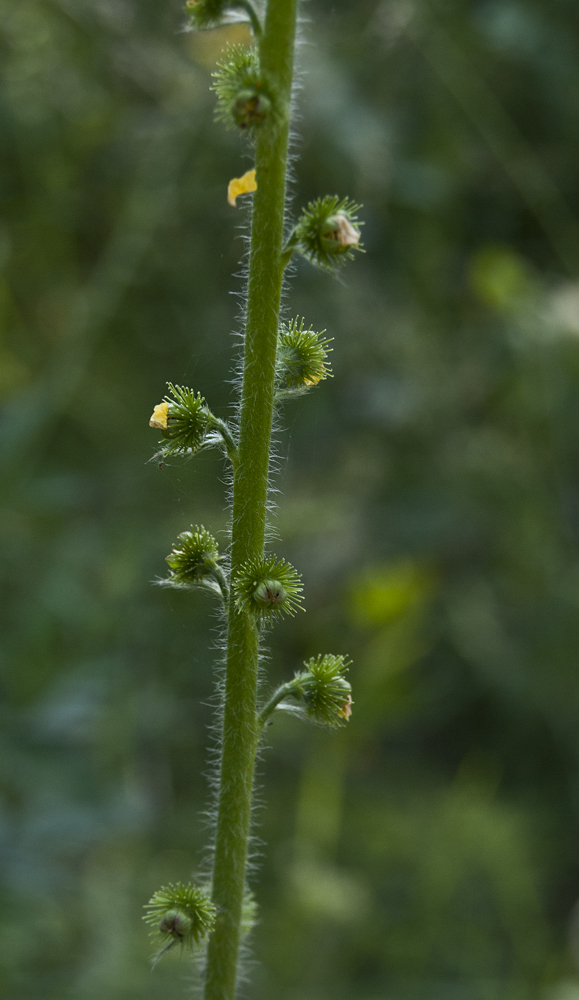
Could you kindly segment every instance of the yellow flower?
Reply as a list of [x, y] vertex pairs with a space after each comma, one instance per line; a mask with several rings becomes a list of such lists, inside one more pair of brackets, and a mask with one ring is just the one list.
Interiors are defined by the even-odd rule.
[[165, 430], [167, 429], [168, 411], [169, 406], [168, 402], [164, 401], [154, 407], [153, 413], [149, 421], [149, 425], [154, 428]]
[[231, 206], [236, 207], [236, 199], [239, 195], [257, 190], [256, 173], [256, 169], [248, 170], [241, 178], [234, 178], [229, 182], [228, 189], [228, 202]]

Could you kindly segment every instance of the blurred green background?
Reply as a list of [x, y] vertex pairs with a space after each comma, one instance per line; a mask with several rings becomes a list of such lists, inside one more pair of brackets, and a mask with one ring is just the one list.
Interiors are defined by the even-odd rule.
[[[334, 337], [334, 378], [285, 408], [280, 421], [276, 551], [303, 571], [308, 612], [275, 628], [268, 672], [274, 684], [319, 650], [351, 654], [355, 709], [347, 730], [331, 736], [282, 717], [273, 726], [261, 766], [259, 924], [253, 937], [252, 1000], [579, 1000], [579, 893], [579, 187], [579, 9], [575, 0], [310, 0], [304, 7], [294, 205], [329, 191], [363, 202], [365, 254], [347, 268], [343, 284], [298, 263], [287, 308]], [[157, 438], [146, 424], [169, 379], [199, 389], [219, 416], [231, 413], [246, 212], [226, 205], [226, 184], [252, 164], [247, 147], [214, 123], [210, 73], [226, 41], [246, 38], [241, 27], [195, 36], [183, 32], [180, 0], [0, 0], [0, 352], [3, 590], [0, 786], [0, 997], [4, 1000], [176, 1000], [192, 985], [189, 964], [171, 953], [152, 973], [141, 906], [163, 882], [188, 878], [202, 860], [217, 619], [209, 598], [151, 587], [178, 532], [199, 522], [224, 540], [227, 520], [222, 464], [210, 453], [187, 465], [149, 463]]]

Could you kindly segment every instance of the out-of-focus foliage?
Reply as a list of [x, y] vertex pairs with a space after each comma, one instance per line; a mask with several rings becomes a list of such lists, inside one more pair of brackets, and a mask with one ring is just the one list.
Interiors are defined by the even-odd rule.
[[[349, 266], [344, 285], [297, 263], [290, 310], [333, 338], [333, 378], [285, 407], [278, 444], [284, 487], [278, 506], [276, 551], [303, 572], [307, 612], [276, 627], [270, 670], [273, 687], [321, 649], [351, 655], [354, 711], [347, 728], [333, 735], [276, 718], [262, 766], [261, 835], [267, 844], [256, 894], [262, 915], [253, 938], [255, 1000], [578, 1000], [579, 921], [571, 915], [579, 892], [579, 286], [578, 194], [579, 10], [575, 0], [335, 0], [310, 0], [305, 15], [295, 208], [329, 191], [363, 202], [365, 256]], [[195, 386], [218, 417], [229, 414], [239, 278], [246, 215], [226, 203], [227, 182], [252, 165], [239, 138], [214, 122], [210, 77], [226, 42], [244, 43], [243, 26], [196, 36], [178, 31], [184, 19], [177, 0], [0, 0], [0, 347], [3, 597], [0, 787], [0, 998], [8, 1000], [172, 1000], [183, 995], [188, 965], [171, 954], [151, 974], [141, 908], [160, 885], [189, 879], [201, 859], [215, 621], [210, 596], [151, 588], [176, 537], [191, 524], [204, 524], [223, 544], [226, 514], [220, 457], [147, 464], [157, 439], [146, 423], [169, 381]]]

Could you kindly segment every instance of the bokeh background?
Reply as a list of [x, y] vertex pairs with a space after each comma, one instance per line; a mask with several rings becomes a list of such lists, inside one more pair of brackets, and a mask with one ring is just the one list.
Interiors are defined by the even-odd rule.
[[[334, 378], [284, 409], [278, 443], [277, 551], [304, 572], [308, 612], [275, 628], [268, 671], [274, 684], [319, 650], [350, 653], [356, 706], [348, 729], [332, 736], [284, 718], [275, 721], [260, 769], [259, 836], [264, 843], [257, 893], [262, 917], [253, 937], [252, 999], [267, 1000], [579, 1000], [579, 916], [579, 582], [579, 9], [573, 0], [311, 0], [304, 8], [294, 206], [328, 191], [363, 202], [365, 248], [339, 283], [299, 263], [287, 301], [288, 310], [334, 336]], [[226, 183], [252, 164], [247, 146], [214, 122], [210, 75], [226, 41], [247, 38], [241, 26], [195, 36], [184, 32], [179, 0], [0, 0], [0, 362], [3, 561], [0, 792], [0, 997], [4, 1000], [177, 1000], [191, 985], [190, 965], [171, 953], [152, 973], [141, 906], [163, 882], [189, 878], [202, 859], [216, 619], [210, 598], [151, 587], [178, 532], [200, 522], [224, 540], [227, 521], [222, 464], [210, 453], [187, 465], [150, 463], [157, 437], [146, 424], [169, 379], [199, 389], [219, 415], [230, 414], [246, 210], [226, 204]]]

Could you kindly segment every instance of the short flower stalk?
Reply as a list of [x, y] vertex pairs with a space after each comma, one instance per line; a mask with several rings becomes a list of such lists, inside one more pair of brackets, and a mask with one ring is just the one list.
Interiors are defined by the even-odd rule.
[[168, 886], [154, 895], [147, 912], [161, 954], [173, 947], [206, 949], [204, 1000], [235, 1000], [240, 942], [250, 927], [255, 908], [246, 880], [256, 754], [263, 729], [281, 711], [330, 729], [346, 725], [351, 714], [352, 690], [346, 675], [350, 661], [344, 655], [325, 653], [312, 658], [270, 697], [264, 699], [258, 685], [261, 635], [281, 618], [303, 609], [302, 577], [291, 564], [265, 550], [270, 481], [272, 425], [275, 407], [287, 398], [309, 392], [332, 375], [328, 359], [330, 339], [310, 328], [303, 318], [284, 323], [280, 320], [280, 302], [285, 270], [295, 252], [326, 271], [335, 272], [361, 247], [357, 204], [331, 195], [309, 204], [292, 229], [287, 224], [286, 183], [298, 0], [267, 0], [264, 23], [249, 0], [187, 0], [186, 14], [192, 29], [209, 29], [244, 15], [253, 29], [254, 46], [228, 48], [214, 78], [218, 120], [248, 137], [254, 153], [254, 167], [229, 183], [227, 197], [232, 207], [251, 194], [253, 202], [245, 316], [242, 387], [235, 427], [214, 415], [200, 392], [169, 383], [167, 396], [155, 406], [149, 424], [161, 433], [157, 459], [189, 459], [204, 449], [217, 447], [231, 467], [232, 497], [229, 547], [224, 556], [213, 537], [203, 526], [192, 526], [180, 534], [166, 559], [170, 572], [158, 583], [183, 590], [207, 589], [220, 600], [227, 625], [226, 672], [222, 687], [220, 767], [210, 884]]

